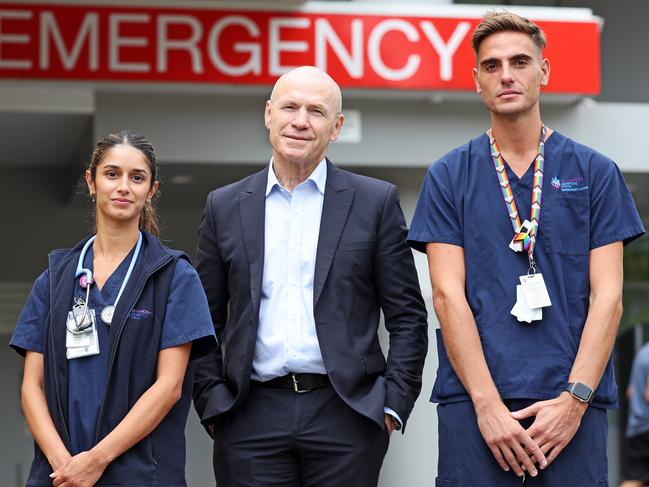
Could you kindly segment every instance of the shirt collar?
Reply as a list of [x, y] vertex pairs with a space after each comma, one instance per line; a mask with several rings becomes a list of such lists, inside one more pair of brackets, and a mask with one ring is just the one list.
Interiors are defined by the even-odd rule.
[[[313, 181], [320, 193], [324, 195], [327, 175], [327, 169], [326, 160], [324, 157], [307, 179]], [[271, 158], [265, 195], [268, 196], [275, 186], [282, 187], [276, 176], [273, 166], [273, 160]]]

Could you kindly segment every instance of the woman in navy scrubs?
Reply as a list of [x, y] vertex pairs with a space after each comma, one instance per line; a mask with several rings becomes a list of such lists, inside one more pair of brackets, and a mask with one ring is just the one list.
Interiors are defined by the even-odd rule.
[[35, 456], [26, 485], [30, 486], [186, 486], [184, 430], [191, 399], [191, 358], [215, 346], [214, 332], [205, 295], [198, 277], [185, 255], [161, 245], [152, 200], [158, 188], [156, 156], [149, 141], [139, 134], [122, 131], [109, 134], [97, 143], [84, 177], [96, 212], [96, 236], [86, 238], [74, 248], [50, 252], [48, 269], [38, 277], [17, 323], [10, 345], [25, 357], [22, 397], [24, 414], [35, 441]]

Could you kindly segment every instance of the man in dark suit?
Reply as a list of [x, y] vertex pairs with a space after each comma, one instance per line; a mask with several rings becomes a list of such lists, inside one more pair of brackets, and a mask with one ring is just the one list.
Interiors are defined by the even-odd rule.
[[[211, 308], [212, 316], [221, 347], [198, 364], [194, 384], [194, 401], [202, 422], [214, 437], [214, 467], [218, 487], [261, 486], [375, 486], [392, 430], [403, 428], [420, 390], [422, 369], [427, 346], [427, 318], [412, 255], [406, 243], [406, 227], [394, 185], [339, 169], [324, 157], [329, 143], [336, 140], [343, 123], [340, 88], [329, 76], [315, 67], [300, 67], [279, 78], [264, 111], [272, 149], [271, 163], [263, 171], [212, 192], [208, 197], [199, 234], [196, 262]], [[377, 334], [381, 310], [391, 339], [387, 361], [382, 353]]]

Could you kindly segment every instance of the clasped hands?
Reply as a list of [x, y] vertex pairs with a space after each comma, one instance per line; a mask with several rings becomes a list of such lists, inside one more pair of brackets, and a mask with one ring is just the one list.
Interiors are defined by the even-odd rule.
[[106, 467], [91, 451], [84, 451], [74, 456], [70, 457], [66, 463], [54, 468], [54, 472], [50, 476], [52, 479], [54, 487], [93, 487], [103, 473]]
[[[500, 399], [490, 401], [483, 404], [475, 404], [478, 425], [482, 435], [498, 464], [506, 471], [513, 470], [517, 476], [522, 476], [526, 470], [533, 477], [538, 474], [537, 466], [542, 469], [547, 468], [570, 442], [580, 425], [582, 417], [587, 407], [587, 403], [581, 403], [567, 392], [564, 392], [554, 399], [536, 402], [523, 409], [510, 412]], [[526, 429], [518, 421], [534, 417], [533, 423]]]

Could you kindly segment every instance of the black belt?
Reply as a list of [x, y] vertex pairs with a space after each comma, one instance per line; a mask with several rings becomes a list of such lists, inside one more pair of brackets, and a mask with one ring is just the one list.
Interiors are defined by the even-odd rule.
[[262, 387], [281, 389], [288, 389], [292, 390], [296, 393], [306, 393], [312, 390], [329, 386], [330, 384], [330, 380], [326, 374], [303, 373], [292, 373], [279, 377], [264, 382], [258, 381], [253, 381], [253, 383]]

